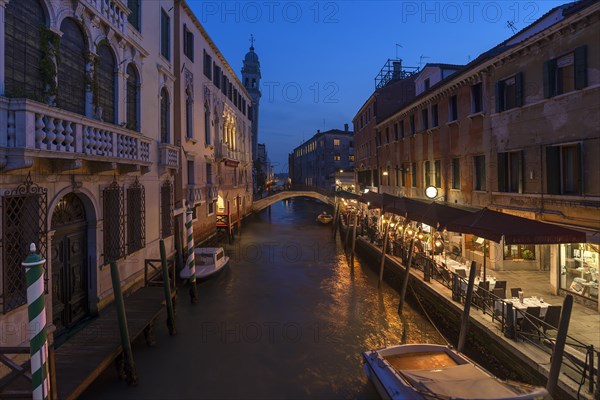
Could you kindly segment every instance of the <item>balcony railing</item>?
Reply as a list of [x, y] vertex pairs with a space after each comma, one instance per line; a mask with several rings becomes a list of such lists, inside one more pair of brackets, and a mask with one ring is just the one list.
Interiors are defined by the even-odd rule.
[[190, 206], [194, 206], [201, 202], [203, 195], [202, 197], [203, 188], [198, 185], [191, 184], [187, 186], [187, 197], [188, 205]]
[[8, 148], [7, 159], [0, 168], [15, 169], [31, 164], [30, 159], [40, 157], [56, 159], [79, 160], [128, 164], [134, 164], [147, 167], [151, 164], [150, 155], [151, 139], [140, 134], [115, 125], [93, 119], [26, 99], [9, 99], [0, 97], [0, 123], [4, 126], [0, 127], [0, 148]]
[[207, 184], [206, 189], [206, 195], [207, 201], [216, 200], [218, 197], [218, 186], [213, 184]]
[[179, 166], [179, 148], [173, 145], [165, 143], [159, 143], [159, 166], [162, 168], [178, 170]]
[[120, 0], [87, 0], [86, 2], [90, 4], [96, 12], [104, 18], [108, 22], [117, 28], [119, 31], [124, 33], [126, 28], [127, 16], [129, 13], [127, 6]]

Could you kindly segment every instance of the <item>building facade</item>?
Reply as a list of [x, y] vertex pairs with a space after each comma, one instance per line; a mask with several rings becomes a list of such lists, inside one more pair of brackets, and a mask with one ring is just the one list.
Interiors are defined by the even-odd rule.
[[346, 124], [344, 130], [333, 129], [323, 132], [318, 131], [313, 137], [293, 150], [291, 154], [292, 161], [290, 161], [290, 177], [293, 185], [303, 185], [314, 186], [326, 190], [333, 190], [335, 187], [335, 172], [352, 170], [354, 167], [354, 133], [348, 130], [348, 125]]
[[[251, 99], [204, 31], [198, 28], [184, 1], [88, 1], [13, 0], [0, 2], [0, 217], [0, 325], [15, 327], [14, 334], [2, 336], [4, 346], [17, 345], [28, 340], [25, 276], [21, 264], [33, 242], [46, 260], [48, 329], [56, 338], [76, 328], [78, 323], [106, 306], [113, 298], [109, 264], [116, 261], [125, 291], [143, 283], [145, 259], [159, 259], [159, 240], [163, 238], [168, 255], [174, 255], [184, 227], [176, 222], [187, 206], [205, 207], [206, 199], [227, 201], [246, 197], [246, 178], [251, 189], [250, 156], [250, 124], [242, 109]], [[193, 44], [184, 39], [184, 25], [196, 38], [196, 56], [206, 50], [221, 70], [220, 80], [228, 83], [227, 95], [217, 90], [205, 72], [203, 60], [199, 56], [194, 63], [182, 59]], [[212, 162], [212, 187], [204, 172]], [[205, 125], [210, 125], [210, 144], [205, 144]], [[209, 213], [204, 209], [194, 210], [204, 221]], [[211, 111], [208, 123], [204, 119], [204, 109]]]
[[489, 268], [500, 270], [546, 270], [555, 293], [574, 293], [578, 300], [598, 308], [598, 253], [600, 222], [600, 127], [596, 118], [600, 84], [600, 46], [595, 38], [600, 26], [600, 4], [596, 2], [578, 2], [555, 8], [535, 23], [479, 57], [466, 66], [418, 93], [414, 100], [377, 124], [378, 132], [399, 131], [399, 136], [379, 144], [380, 191], [425, 199], [424, 189], [434, 185], [447, 203], [475, 208], [487, 207], [507, 213], [578, 229], [588, 233], [588, 242], [569, 245], [548, 245], [504, 246], [502, 242], [485, 249], [477, 238], [466, 235], [460, 239], [462, 251], [482, 263], [484, 249]]
[[233, 221], [241, 218], [250, 210], [252, 202], [252, 175], [251, 98], [224, 57], [184, 0], [177, 0], [175, 10], [175, 69], [178, 73], [176, 88], [176, 122], [177, 142], [181, 143], [182, 166], [177, 176], [176, 207], [179, 211], [178, 225], [183, 233], [184, 213], [189, 210], [193, 212], [194, 237], [197, 243], [215, 233], [215, 227], [218, 213], [228, 214]]
[[376, 78], [376, 89], [359, 110], [353, 120], [356, 153], [355, 170], [357, 188], [362, 191], [366, 189], [379, 191], [379, 178], [382, 172], [379, 166], [379, 149], [382, 141], [396, 140], [399, 134], [397, 130], [382, 133], [377, 127], [378, 121], [380, 121], [411, 100], [415, 97], [415, 81], [417, 69], [411, 67], [403, 68], [400, 60], [388, 60]]

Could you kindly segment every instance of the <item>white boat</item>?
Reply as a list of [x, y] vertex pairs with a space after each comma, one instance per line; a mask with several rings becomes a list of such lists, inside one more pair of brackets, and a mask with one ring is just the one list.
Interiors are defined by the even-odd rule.
[[376, 388], [383, 399], [497, 399], [541, 399], [548, 394], [545, 388], [509, 381], [503, 381], [493, 376], [464, 355], [455, 351], [447, 346], [432, 344], [408, 344], [393, 346], [380, 350], [366, 351], [363, 355], [365, 372]]
[[[195, 249], [195, 274], [197, 278], [205, 278], [223, 269], [228, 263], [229, 257], [225, 255], [223, 247], [200, 247]], [[186, 265], [180, 272], [180, 277], [183, 279], [187, 279], [191, 277], [191, 273], [189, 267]]]

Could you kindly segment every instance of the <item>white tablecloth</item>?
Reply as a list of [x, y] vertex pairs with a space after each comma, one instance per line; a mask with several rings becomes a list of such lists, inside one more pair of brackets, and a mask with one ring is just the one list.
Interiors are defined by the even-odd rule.
[[[511, 303], [513, 307], [513, 311], [515, 318], [522, 318], [528, 306], [529, 307], [540, 307], [540, 318], [544, 318], [549, 304], [545, 302], [541, 302], [538, 298], [529, 297], [524, 299], [523, 303], [520, 302], [519, 299], [504, 299], [502, 303], [502, 301], [495, 301], [495, 307], [496, 311], [500, 312], [506, 307], [506, 303]], [[506, 310], [503, 311], [506, 313]], [[519, 310], [519, 313], [516, 311]]]

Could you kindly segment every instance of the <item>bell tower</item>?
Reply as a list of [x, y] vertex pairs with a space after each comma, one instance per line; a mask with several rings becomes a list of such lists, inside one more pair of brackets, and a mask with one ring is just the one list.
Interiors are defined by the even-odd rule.
[[258, 56], [254, 51], [254, 38], [251, 34], [250, 39], [251, 45], [249, 51], [245, 56], [242, 69], [242, 78], [243, 84], [252, 99], [250, 114], [252, 122], [251, 128], [252, 136], [252, 158], [254, 162], [258, 157], [258, 127], [259, 103], [261, 95], [260, 88], [259, 90], [261, 77], [260, 68], [260, 64]]

